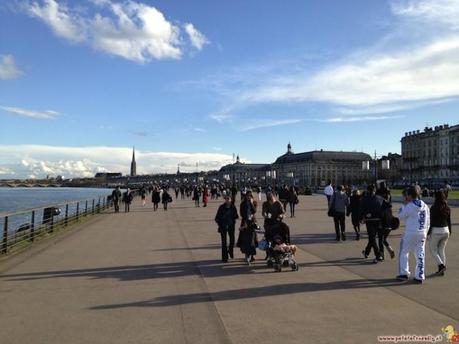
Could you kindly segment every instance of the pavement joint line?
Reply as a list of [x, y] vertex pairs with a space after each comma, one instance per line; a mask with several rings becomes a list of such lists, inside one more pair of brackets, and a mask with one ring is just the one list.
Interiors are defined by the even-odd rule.
[[[455, 318], [450, 315], [439, 310], [431, 307], [415, 299], [402, 294], [396, 291], [393, 287], [380, 285], [380, 288], [383, 288], [401, 297], [417, 304], [428, 309], [441, 315], [449, 318], [458, 323], [459, 318]], [[371, 279], [352, 270], [343, 266], [335, 265], [333, 267], [342, 269], [358, 277], [363, 280], [371, 280]], [[306, 249], [302, 247], [305, 244], [301, 244], [296, 246], [302, 251], [324, 262], [329, 262], [325, 259], [316, 254], [313, 253]], [[405, 283], [401, 283], [400, 286], [402, 287]], [[300, 266], [301, 268], [301, 263]], [[394, 279], [395, 281], [395, 276]]]
[[178, 232], [185, 244], [187, 249], [187, 253], [190, 257], [190, 259], [197, 272], [199, 275], [201, 283], [208, 297], [212, 302], [207, 304], [209, 308], [210, 306], [217, 316], [217, 321], [220, 327], [223, 332], [224, 339], [224, 343], [232, 344], [233, 342], [228, 332], [218, 308], [215, 303], [215, 301], [212, 297], [207, 284], [204, 276], [201, 269], [198, 264], [196, 264], [193, 254], [187, 239], [182, 230], [182, 227], [177, 219], [177, 215], [175, 211], [173, 211], [175, 216], [173, 218], [174, 222], [177, 224]]

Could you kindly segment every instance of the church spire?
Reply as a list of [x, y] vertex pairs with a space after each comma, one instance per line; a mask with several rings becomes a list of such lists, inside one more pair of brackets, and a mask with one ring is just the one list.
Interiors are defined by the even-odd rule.
[[136, 176], [136, 168], [135, 151], [135, 147], [133, 147], [132, 159], [131, 163], [130, 176]]
[[292, 147], [290, 142], [289, 141], [287, 148], [288, 149], [287, 152], [289, 154], [293, 153], [292, 152]]

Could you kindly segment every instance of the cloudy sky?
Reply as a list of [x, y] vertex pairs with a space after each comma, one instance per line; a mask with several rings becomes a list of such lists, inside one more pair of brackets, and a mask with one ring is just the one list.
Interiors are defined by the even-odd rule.
[[82, 0], [11, 0], [0, 4], [0, 178], [42, 177], [46, 175], [90, 176], [99, 171], [128, 172], [132, 146], [136, 147], [139, 173], [175, 172], [179, 163], [183, 171], [214, 169], [231, 161], [234, 152], [246, 161], [271, 162], [285, 151], [289, 141], [297, 152], [316, 149], [349, 150], [384, 153], [400, 151], [400, 138], [408, 131], [445, 123], [459, 124], [459, 0], [320, 0], [260, 1]]

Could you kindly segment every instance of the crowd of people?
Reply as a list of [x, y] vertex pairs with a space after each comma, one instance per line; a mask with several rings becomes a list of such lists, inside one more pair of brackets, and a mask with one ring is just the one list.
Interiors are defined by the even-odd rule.
[[[339, 184], [335, 190], [330, 180], [324, 188], [328, 206], [328, 214], [333, 220], [337, 243], [348, 239], [346, 229], [346, 217], [350, 217], [353, 229], [353, 239], [359, 241], [361, 237], [361, 225], [366, 226], [367, 242], [362, 251], [363, 258], [369, 258], [373, 252], [373, 262], [377, 263], [386, 260], [386, 252], [391, 259], [395, 259], [396, 253], [389, 241], [389, 234], [400, 226], [400, 221], [405, 221], [405, 229], [400, 243], [399, 258], [399, 274], [396, 278], [402, 281], [408, 280], [411, 274], [409, 266], [409, 255], [414, 254], [416, 261], [414, 281], [421, 284], [425, 279], [425, 246], [428, 241], [431, 255], [436, 261], [438, 268], [436, 275], [443, 276], [446, 270], [446, 257], [445, 250], [451, 231], [451, 211], [447, 202], [447, 193], [443, 190], [437, 190], [434, 194], [434, 204], [429, 208], [421, 199], [422, 191], [416, 184], [403, 191], [403, 204], [397, 215], [393, 214], [392, 194], [384, 182], [377, 186], [369, 184], [363, 192]], [[176, 199], [191, 199], [196, 207], [207, 207], [209, 200], [217, 200], [223, 197], [223, 203], [219, 206], [215, 219], [221, 239], [221, 258], [224, 263], [234, 258], [234, 248], [238, 247], [244, 256], [245, 261], [249, 264], [255, 260], [258, 245], [258, 234], [263, 233], [263, 239], [273, 244], [279, 250], [296, 250], [290, 239], [290, 229], [283, 220], [288, 208], [291, 218], [295, 217], [295, 208], [299, 201], [297, 187], [286, 185], [274, 188], [268, 187], [264, 190], [266, 199], [261, 206], [262, 228], [258, 225], [257, 214], [261, 200], [262, 191], [260, 187], [239, 189], [235, 186], [228, 186], [223, 184], [203, 185], [182, 184], [174, 187], [166, 186], [147, 186], [134, 191], [128, 189], [122, 192], [118, 186], [113, 192], [111, 197], [115, 207], [115, 212], [119, 212], [120, 201], [125, 204], [125, 212], [129, 212], [134, 193], [141, 196], [142, 206], [146, 207], [146, 198], [150, 193], [154, 211], [158, 210], [160, 202], [166, 212], [169, 205], [173, 200], [171, 194], [175, 194]], [[238, 192], [241, 192], [239, 209], [235, 206]], [[240, 222], [236, 241], [236, 223], [239, 218]], [[256, 199], [252, 192], [254, 188], [257, 194]]]
[[361, 239], [360, 226], [365, 224], [367, 233], [368, 241], [362, 253], [364, 258], [368, 258], [373, 250], [374, 258], [373, 262], [377, 263], [385, 260], [385, 251], [387, 251], [391, 259], [395, 258], [395, 252], [388, 240], [389, 234], [400, 227], [400, 220], [405, 221], [405, 227], [400, 244], [399, 259], [399, 274], [396, 278], [401, 281], [407, 281], [411, 274], [409, 264], [409, 254], [413, 254], [416, 260], [414, 279], [415, 283], [422, 283], [425, 279], [425, 247], [428, 240], [430, 252], [437, 264], [438, 269], [435, 275], [444, 276], [446, 269], [446, 257], [445, 250], [448, 239], [451, 234], [451, 211], [447, 202], [447, 193], [443, 190], [437, 190], [434, 194], [434, 204], [429, 208], [421, 198], [422, 191], [418, 185], [410, 186], [402, 192], [403, 203], [396, 217], [392, 212], [392, 194], [384, 182], [380, 183], [378, 188], [370, 184], [362, 194], [358, 189], [352, 190], [341, 185], [337, 186], [335, 191], [330, 180], [324, 190], [328, 206], [328, 215], [333, 218], [335, 229], [336, 241], [346, 241], [345, 216], [351, 216], [356, 241]]

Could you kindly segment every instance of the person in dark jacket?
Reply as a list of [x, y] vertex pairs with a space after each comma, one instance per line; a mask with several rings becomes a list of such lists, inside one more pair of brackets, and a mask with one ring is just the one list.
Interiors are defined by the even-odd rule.
[[430, 210], [430, 228], [428, 232], [429, 245], [430, 251], [438, 266], [438, 270], [435, 275], [443, 276], [446, 270], [446, 255], [445, 251], [447, 242], [451, 234], [451, 211], [447, 203], [446, 193], [443, 190], [435, 191], [435, 200]]
[[165, 189], [164, 188], [162, 195], [162, 201], [164, 210], [167, 211], [168, 209], [168, 203], [172, 202], [172, 198], [168, 191]]
[[196, 185], [193, 190], [193, 195], [192, 199], [193, 199], [195, 203], [195, 207], [200, 207], [200, 190]]
[[289, 201], [289, 190], [287, 186], [288, 185], [284, 185], [279, 192], [279, 200], [282, 204], [284, 209], [284, 213], [287, 209], [287, 205]]
[[114, 202], [115, 212], [116, 213], [120, 212], [119, 211], [119, 203], [121, 199], [122, 195], [121, 194], [120, 188], [118, 185], [114, 191], [113, 189], [112, 196], [112, 201]]
[[342, 185], [339, 185], [336, 191], [331, 198], [329, 208], [332, 210], [335, 228], [336, 238], [337, 241], [343, 240], [344, 241], [346, 240], [345, 231], [345, 218], [346, 210], [349, 206], [349, 199]]
[[280, 233], [285, 233], [285, 238], [282, 238], [286, 244], [290, 244], [290, 230], [287, 224], [282, 222], [284, 215], [284, 211], [283, 206], [276, 198], [272, 191], [267, 191], [266, 195], [267, 199], [262, 206], [262, 215], [264, 219], [265, 238], [272, 243], [275, 234]]
[[365, 258], [368, 258], [372, 248], [375, 255], [374, 263], [377, 263], [382, 260], [376, 240], [377, 234], [380, 227], [381, 220], [380, 216], [383, 199], [375, 194], [375, 186], [371, 184], [367, 188], [367, 193], [362, 199], [360, 213], [360, 219], [361, 223], [365, 223], [366, 225], [368, 236], [368, 243], [366, 247], [362, 252]]
[[[221, 236], [222, 262], [228, 262], [228, 256], [233, 259], [234, 257], [233, 251], [235, 240], [235, 225], [236, 221], [239, 217], [235, 206], [232, 204], [230, 195], [226, 195], [224, 198], [224, 203], [219, 207], [216, 215], [215, 220], [218, 225], [218, 231]], [[227, 243], [227, 239], [229, 235], [229, 246]]]
[[257, 208], [257, 202], [253, 199], [252, 192], [248, 191], [245, 196], [244, 200], [241, 202], [240, 207], [241, 225], [237, 245], [245, 256], [245, 261], [249, 264], [255, 260], [254, 256], [256, 255], [256, 248], [258, 244], [257, 240], [257, 236], [255, 230], [256, 224], [255, 215]]
[[133, 199], [133, 196], [130, 189], [129, 188], [124, 192], [123, 197], [123, 201], [125, 204], [125, 212], [129, 212], [130, 210], [130, 205]]
[[152, 192], [152, 198], [153, 208], [155, 212], [158, 208], [159, 203], [161, 202], [161, 198], [159, 189], [156, 187], [155, 186]]
[[395, 256], [395, 252], [387, 240], [389, 235], [391, 231], [391, 224], [393, 216], [392, 211], [392, 202], [391, 193], [384, 182], [380, 182], [380, 186], [375, 194], [383, 199], [381, 206], [381, 219], [380, 226], [378, 230], [378, 243], [380, 255], [383, 261], [385, 257], [384, 253], [385, 247], [390, 255], [392, 260]]
[[348, 208], [347, 209], [347, 216], [351, 216], [351, 219], [352, 223], [356, 236], [355, 235], [355, 240], [360, 240], [360, 212], [361, 200], [362, 198], [359, 190], [354, 190], [350, 198], [350, 203]]
[[298, 205], [299, 200], [297, 192], [294, 186], [291, 186], [289, 190], [289, 200], [290, 216], [291, 218], [295, 217], [295, 207], [297, 203]]

